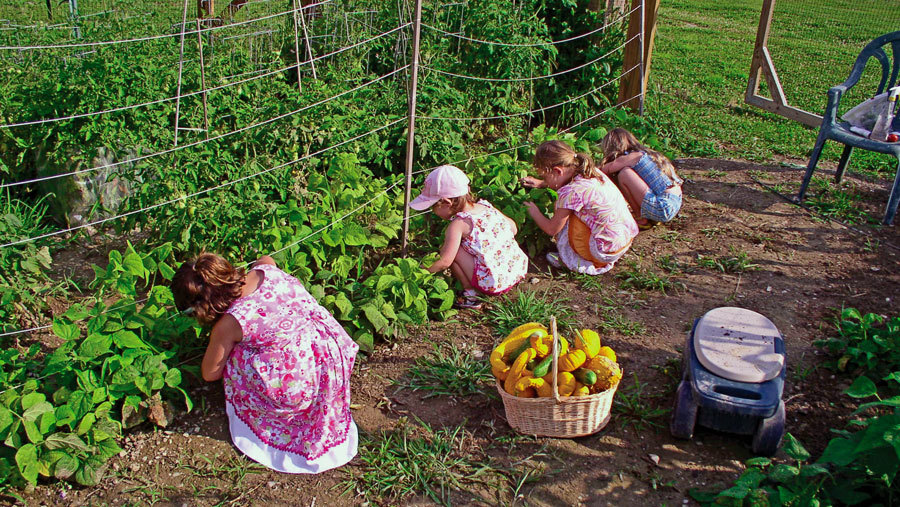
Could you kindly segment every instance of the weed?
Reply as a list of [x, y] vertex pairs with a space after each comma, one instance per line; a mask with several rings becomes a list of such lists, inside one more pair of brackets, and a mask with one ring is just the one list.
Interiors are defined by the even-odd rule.
[[647, 385], [639, 381], [637, 374], [633, 374], [634, 378], [634, 385], [620, 388], [614, 400], [613, 408], [618, 415], [617, 419], [623, 429], [630, 425], [637, 431], [642, 431], [652, 428], [660, 429], [663, 425], [658, 421], [670, 410], [651, 406], [648, 402], [648, 398], [660, 396], [643, 393]]
[[657, 264], [659, 267], [673, 275], [680, 274], [684, 272], [684, 266], [671, 254], [667, 254], [662, 256], [657, 260]]
[[812, 178], [813, 186], [818, 189], [818, 193], [806, 199], [806, 204], [823, 216], [842, 220], [852, 224], [868, 222], [875, 223], [873, 217], [866, 211], [857, 207], [862, 198], [851, 185], [846, 185], [846, 189], [819, 178]]
[[479, 394], [495, 397], [491, 391], [486, 388], [493, 378], [490, 368], [490, 364], [484, 360], [474, 360], [469, 354], [450, 344], [444, 344], [440, 346], [435, 345], [433, 352], [426, 356], [418, 358], [414, 364], [407, 373], [406, 378], [392, 381], [395, 385], [417, 391], [421, 390], [429, 392], [424, 398], [441, 395], [454, 396], [464, 396]]
[[699, 230], [703, 234], [708, 238], [712, 238], [719, 234], [721, 231], [719, 228], [715, 227], [711, 228], [707, 228]]
[[361, 434], [358, 458], [360, 464], [352, 471], [346, 471], [351, 476], [340, 483], [345, 493], [355, 491], [370, 501], [394, 500], [398, 502], [411, 495], [422, 494], [442, 505], [449, 505], [449, 492], [462, 489], [466, 483], [484, 482], [493, 472], [491, 464], [462, 426], [450, 429], [433, 430], [424, 422], [420, 432], [406, 424], [393, 431], [384, 431], [375, 435]]
[[670, 394], [674, 393], [682, 377], [682, 359], [679, 357], [668, 357], [664, 364], [650, 366], [664, 375], [667, 379], [666, 388], [666, 393]]
[[540, 294], [536, 291], [526, 290], [518, 290], [514, 296], [504, 295], [486, 312], [485, 320], [493, 326], [496, 335], [505, 336], [516, 327], [525, 322], [536, 322], [549, 323], [550, 317], [556, 316], [559, 329], [569, 329], [575, 327], [574, 312], [566, 305], [567, 299], [557, 296], [550, 296], [548, 290]]
[[704, 176], [708, 178], [713, 179], [717, 179], [725, 176], [726, 172], [716, 169], [711, 169], [704, 173]]
[[758, 265], [753, 263], [749, 256], [746, 252], [738, 250], [731, 246], [731, 255], [720, 256], [716, 258], [709, 257], [698, 254], [698, 264], [702, 267], [719, 271], [725, 273], [740, 273], [751, 270], [757, 269]]
[[864, 252], [872, 253], [878, 250], [881, 245], [880, 240], [870, 238], [866, 238], [863, 247]]
[[680, 282], [671, 280], [668, 276], [661, 276], [647, 269], [643, 269], [638, 262], [630, 261], [628, 268], [617, 273], [616, 277], [622, 281], [620, 285], [621, 288], [633, 288], [639, 290], [657, 290], [665, 294], [668, 289], [684, 289], [684, 284]]
[[643, 333], [644, 329], [641, 323], [633, 321], [624, 316], [620, 311], [614, 300], [610, 298], [604, 297], [603, 302], [598, 308], [598, 314], [600, 318], [599, 329], [617, 331], [625, 336], [635, 336]]
[[768, 173], [764, 171], [753, 169], [752, 169], [748, 171], [748, 175], [753, 179], [758, 180], [768, 179]]
[[670, 243], [674, 243], [679, 240], [686, 241], [690, 241], [689, 239], [684, 237], [680, 232], [672, 230], [667, 230], [656, 236], [659, 238]]

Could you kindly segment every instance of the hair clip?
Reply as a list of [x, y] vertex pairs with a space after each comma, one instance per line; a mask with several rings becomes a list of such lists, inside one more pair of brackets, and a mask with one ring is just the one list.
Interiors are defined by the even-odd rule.
[[195, 313], [195, 308], [193, 307], [189, 307], [184, 310], [181, 312], [185, 315], [191, 315]]

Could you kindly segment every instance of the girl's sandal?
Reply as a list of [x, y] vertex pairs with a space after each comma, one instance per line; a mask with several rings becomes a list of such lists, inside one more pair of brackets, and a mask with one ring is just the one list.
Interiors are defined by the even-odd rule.
[[658, 222], [651, 220], [647, 220], [646, 223], [638, 225], [639, 230], [644, 231], [644, 230], [648, 230], [652, 228], [658, 224]]
[[453, 308], [458, 309], [467, 309], [478, 310], [482, 308], [483, 304], [478, 300], [464, 297], [456, 300], [453, 305]]

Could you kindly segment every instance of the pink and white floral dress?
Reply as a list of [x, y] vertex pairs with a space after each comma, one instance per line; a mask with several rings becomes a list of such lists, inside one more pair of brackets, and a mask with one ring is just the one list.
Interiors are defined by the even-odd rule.
[[461, 239], [461, 247], [475, 259], [475, 267], [471, 284], [484, 294], [497, 295], [508, 291], [526, 276], [528, 265], [528, 258], [516, 241], [514, 230], [506, 217], [486, 200], [477, 201], [486, 209], [478, 213], [458, 212], [452, 220], [464, 219], [470, 221], [471, 233]]
[[358, 439], [357, 429], [350, 412], [350, 377], [358, 346], [326, 309], [319, 305], [298, 280], [272, 265], [262, 264], [251, 268], [262, 272], [264, 279], [254, 292], [235, 301], [226, 312], [237, 318], [244, 334], [228, 358], [224, 375], [226, 406], [233, 443], [246, 455], [269, 468], [288, 473], [317, 473], [346, 464], [356, 455]]
[[639, 229], [628, 207], [627, 201], [616, 186], [606, 175], [601, 173], [600, 178], [587, 178], [577, 175], [566, 185], [559, 189], [556, 208], [568, 209], [583, 222], [587, 225], [591, 232], [590, 250], [595, 259], [607, 265], [598, 268], [590, 261], [580, 256], [570, 245], [568, 237], [568, 222], [555, 237], [561, 260], [570, 269], [583, 274], [597, 275], [609, 271], [626, 252]]

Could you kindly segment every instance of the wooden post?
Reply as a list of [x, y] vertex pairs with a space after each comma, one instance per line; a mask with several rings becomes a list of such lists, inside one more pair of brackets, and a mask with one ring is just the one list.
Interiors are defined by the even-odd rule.
[[646, 91], [650, 70], [650, 65], [656, 29], [660, 0], [633, 0], [626, 40], [630, 40], [636, 36], [639, 38], [626, 45], [624, 54], [623, 71], [628, 71], [639, 64], [639, 71], [632, 70], [623, 76], [620, 84], [618, 102], [622, 103], [627, 100], [623, 105], [642, 114], [643, 104], [643, 98]]
[[70, 16], [72, 22], [74, 26], [73, 30], [75, 38], [81, 38], [81, 34], [80, 29], [78, 25], [78, 9], [77, 0], [69, 0], [69, 4]]
[[178, 80], [176, 98], [176, 112], [174, 138], [174, 144], [176, 148], [178, 145], [180, 114], [181, 92], [183, 74], [184, 52], [184, 45], [188, 4], [188, 0], [184, 0], [184, 4], [183, 21], [181, 27], [180, 50]]
[[301, 1], [301, 8], [298, 12], [304, 36], [305, 43], [307, 50], [307, 54], [310, 62], [313, 78], [315, 80], [317, 80], [317, 73], [313, 55], [310, 41], [303, 11], [303, 6]]
[[419, 58], [422, 0], [415, 0], [415, 15], [413, 29], [413, 43], [411, 67], [411, 78], [408, 97], [409, 107], [409, 115], [408, 138], [406, 156], [405, 188], [404, 211], [402, 234], [401, 256], [406, 258], [407, 252], [410, 208], [412, 176], [412, 170], [414, 149], [415, 117]]
[[[774, 12], [775, 0], [764, 0], [758, 29], [745, 98], [745, 102], [758, 107], [812, 127], [819, 127], [823, 117], [789, 105], [767, 46], [772, 21]], [[761, 78], [765, 78], [771, 99], [758, 95]]]
[[205, 69], [203, 43], [202, 34], [200, 30], [201, 24], [201, 19], [197, 18], [197, 32], [201, 78], [201, 83], [203, 111], [205, 138], [207, 141], [209, 138], [208, 106], [207, 102], [207, 88], [205, 78]]
[[300, 71], [299, 42], [299, 37], [298, 7], [297, 0], [293, 0], [292, 4], [293, 6], [293, 18], [294, 22], [293, 25], [295, 38], [294, 42], [295, 50], [295, 57], [297, 77], [298, 87], [298, 91], [302, 91], [302, 85]]

